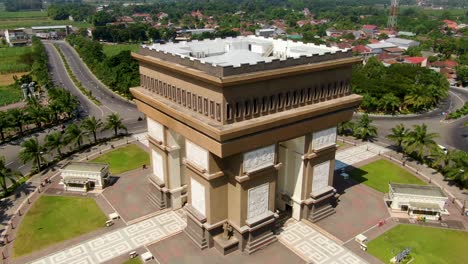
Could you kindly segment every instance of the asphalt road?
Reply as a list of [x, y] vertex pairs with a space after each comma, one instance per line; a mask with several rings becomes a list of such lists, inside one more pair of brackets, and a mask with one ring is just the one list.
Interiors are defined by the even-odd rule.
[[[118, 113], [123, 119], [125, 125], [130, 133], [138, 133], [146, 131], [146, 121], [138, 121], [138, 117], [144, 117], [144, 115], [138, 111], [135, 105], [130, 102], [115, 95], [100, 83], [96, 78], [86, 67], [79, 57], [67, 43], [63, 42], [57, 42], [62, 50], [72, 71], [85, 88], [91, 90], [95, 96], [103, 103], [100, 107], [96, 105], [84, 95], [81, 92], [73, 83], [68, 75], [60, 56], [52, 42], [44, 42], [49, 61], [49, 71], [53, 80], [56, 85], [68, 90], [77, 97], [80, 103], [79, 108], [80, 118], [84, 118], [88, 116], [94, 116], [104, 121], [106, 116], [113, 112]], [[1, 147], [1, 151], [5, 158], [7, 166], [12, 169], [18, 170], [24, 174], [30, 171], [32, 164], [24, 164], [19, 160], [20, 144], [25, 140], [32, 137], [36, 137], [42, 143], [45, 137], [50, 131], [59, 129], [56, 127], [32, 135], [10, 143]], [[45, 159], [51, 159], [55, 153], [45, 153]], [[107, 136], [111, 135], [112, 131], [106, 131], [101, 136]], [[68, 123], [77, 122], [75, 120]]]
[[466, 115], [464, 118], [454, 121], [445, 121], [443, 113], [450, 112], [461, 107], [464, 103], [468, 101], [468, 89], [451, 87], [449, 97], [440, 104], [439, 108], [431, 112], [417, 116], [397, 117], [381, 117], [371, 116], [374, 120], [374, 125], [378, 128], [379, 136], [377, 140], [386, 143], [392, 143], [384, 137], [392, 132], [390, 129], [401, 123], [410, 128], [414, 125], [420, 125], [424, 123], [428, 126], [428, 131], [437, 133], [441, 136], [435, 140], [439, 143], [439, 144], [449, 148], [455, 148], [468, 151], [468, 127], [463, 127], [464, 123], [468, 122], [468, 118]]

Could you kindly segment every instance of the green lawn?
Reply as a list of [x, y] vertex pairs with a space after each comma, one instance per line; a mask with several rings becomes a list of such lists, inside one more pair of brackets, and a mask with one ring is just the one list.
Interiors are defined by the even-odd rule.
[[107, 57], [110, 57], [116, 55], [122, 51], [127, 50], [133, 51], [134, 52], [138, 51], [140, 46], [137, 44], [124, 44], [110, 45], [104, 44], [103, 46], [103, 50]]
[[[5, 73], [23, 72], [30, 71], [31, 65], [28, 63], [23, 62], [22, 56], [32, 51], [31, 47], [26, 46], [24, 47], [12, 47], [0, 48], [0, 74]], [[2, 24], [1, 20], [0, 24]]]
[[70, 239], [77, 236], [96, 230], [104, 226], [107, 219], [96, 203], [92, 198], [76, 197], [46, 196], [42, 196], [32, 206], [19, 226], [17, 236], [14, 242], [14, 256], [18, 257], [44, 248], [55, 243]]
[[20, 11], [14, 12], [4, 11], [0, 11], [0, 20], [19, 19], [23, 19], [42, 18], [46, 18], [47, 16], [47, 11]]
[[385, 263], [389, 263], [390, 259], [407, 247], [411, 247], [411, 255], [414, 259], [413, 264], [456, 264], [463, 263], [462, 259], [468, 259], [468, 232], [409, 225], [398, 225], [377, 238], [368, 243], [368, 252], [378, 258]]
[[124, 262], [123, 264], [142, 264], [143, 262], [141, 260], [140, 256], [135, 257], [137, 258], [130, 259]]
[[388, 193], [388, 186], [389, 182], [397, 183], [410, 184], [416, 184], [425, 185], [427, 184], [406, 170], [391, 162], [386, 160], [381, 159], [374, 162], [368, 164], [359, 168], [357, 168], [350, 172], [351, 177], [355, 180], [368, 186], [376, 190], [384, 193]]
[[15, 18], [0, 20], [0, 29], [18, 28], [21, 27], [29, 28], [33, 26], [42, 26], [63, 25], [72, 25], [79, 28], [84, 27], [88, 27], [92, 25], [85, 22], [80, 22], [65, 20], [53, 20], [46, 17], [35, 17], [33, 18], [18, 18], [20, 19]]
[[139, 168], [141, 168], [143, 164], [150, 165], [150, 158], [148, 153], [136, 145], [132, 144], [125, 147], [119, 148], [100, 156], [90, 162], [110, 163], [110, 170], [111, 174], [115, 175], [120, 174], [124, 172]]
[[0, 87], [0, 106], [1, 106], [21, 101], [22, 97], [22, 93], [21, 89], [14, 84], [13, 85], [1, 86]]

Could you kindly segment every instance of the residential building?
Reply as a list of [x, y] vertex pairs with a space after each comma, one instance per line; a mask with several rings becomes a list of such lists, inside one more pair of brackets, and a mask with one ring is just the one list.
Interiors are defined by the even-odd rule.
[[408, 49], [409, 47], [418, 46], [421, 44], [417, 41], [407, 39], [399, 38], [390, 38], [385, 40], [386, 43], [390, 43], [393, 44], [402, 49]]
[[251, 254], [276, 240], [273, 230], [279, 215], [291, 215], [294, 219], [314, 222], [333, 214], [337, 196], [333, 183], [336, 146], [337, 125], [352, 118], [353, 112], [363, 100], [361, 96], [352, 94], [350, 82], [353, 65], [360, 64], [362, 59], [352, 56], [351, 50], [253, 36], [151, 45], [142, 47], [139, 52], [131, 54], [140, 64], [140, 86], [131, 88], [138, 109], [146, 115], [153, 172], [148, 175], [152, 197], [159, 208], [184, 208], [187, 213], [187, 225], [185, 232], [197, 246], [203, 249], [211, 247], [222, 249], [226, 243], [218, 243], [226, 223], [233, 228], [233, 236], [228, 245]]
[[375, 54], [379, 54], [383, 52], [384, 52], [385, 49], [390, 48], [395, 48], [398, 46], [392, 43], [384, 42], [378, 42], [380, 43], [371, 44], [367, 44], [366, 46], [369, 50], [370, 48], [370, 53]]
[[28, 37], [24, 30], [25, 29], [7, 29], [4, 31], [4, 35], [7, 43], [11, 46], [17, 46], [26, 45], [28, 42]]

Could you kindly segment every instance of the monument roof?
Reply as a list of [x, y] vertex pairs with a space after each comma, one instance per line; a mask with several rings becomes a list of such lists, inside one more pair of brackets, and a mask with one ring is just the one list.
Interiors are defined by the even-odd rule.
[[268, 38], [253, 36], [241, 36], [236, 38], [216, 39], [208, 39], [200, 41], [183, 41], [178, 43], [154, 44], [143, 47], [176, 55], [186, 56], [191, 58], [198, 59], [202, 62], [226, 66], [239, 66], [245, 63], [252, 64], [258, 62], [270, 62], [274, 59], [278, 59], [297, 58], [301, 56], [323, 55], [327, 52], [334, 53], [341, 50], [335, 47], [329, 47], [322, 45], [307, 44], [300, 42], [286, 41]]
[[174, 43], [143, 45], [138, 54], [163, 60], [198, 69], [219, 77], [294, 66], [352, 57], [352, 51], [349, 49], [341, 49], [337, 47], [330, 47], [323, 45], [306, 44], [306, 43], [287, 40], [268, 38], [250, 35], [251, 36], [240, 36], [235, 38], [215, 39], [208, 39], [200, 41], [183, 41]]

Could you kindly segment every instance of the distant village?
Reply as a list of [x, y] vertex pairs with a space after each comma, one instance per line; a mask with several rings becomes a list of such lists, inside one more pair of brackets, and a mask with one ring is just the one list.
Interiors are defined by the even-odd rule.
[[[457, 63], [455, 60], [431, 61], [430, 57], [435, 57], [439, 54], [429, 51], [421, 51], [421, 56], [412, 56], [405, 54], [410, 47], [419, 47], [421, 42], [427, 38], [408, 31], [398, 31], [387, 28], [380, 28], [376, 25], [367, 24], [356, 30], [342, 30], [331, 27], [326, 29], [326, 35], [314, 37], [328, 46], [334, 46], [344, 49], [351, 49], [355, 55], [363, 58], [364, 63], [371, 57], [375, 57], [386, 66], [398, 63], [406, 63], [421, 67], [428, 67], [445, 75], [451, 84], [455, 84]], [[156, 29], [173, 29], [177, 36], [169, 41], [189, 41], [196, 36], [206, 33], [214, 34], [219, 28], [218, 23], [214, 17], [205, 15], [199, 10], [195, 10], [186, 16], [188, 16], [195, 21], [201, 21], [204, 28], [185, 29], [171, 22], [167, 13], [159, 12], [154, 14], [146, 13], [137, 13], [127, 16], [117, 16], [114, 21], [106, 25], [120, 26], [127, 26], [134, 23], [144, 23]], [[33, 35], [43, 39], [61, 39], [71, 33], [80, 29], [65, 25], [57, 26], [37, 26], [29, 28], [0, 30], [0, 38], [4, 38], [9, 45], [25, 45]], [[280, 38], [295, 41], [303, 41], [303, 36], [297, 32], [291, 32], [285, 20], [279, 19], [269, 21], [257, 21], [253, 23], [243, 23], [241, 28], [230, 29], [240, 36], [255, 35], [267, 38]], [[301, 28], [307, 25], [329, 25], [329, 19], [315, 19], [314, 14], [306, 7], [302, 12], [305, 18], [296, 22], [297, 27]], [[455, 21], [449, 20], [443, 20], [440, 30], [455, 37], [459, 36], [459, 30], [466, 28], [467, 24], [459, 24]], [[96, 11], [112, 12], [107, 4], [96, 7]], [[93, 38], [94, 27], [90, 27], [86, 29], [88, 37]], [[233, 15], [243, 16], [244, 12], [239, 11]], [[73, 20], [73, 16], [68, 19]]]

